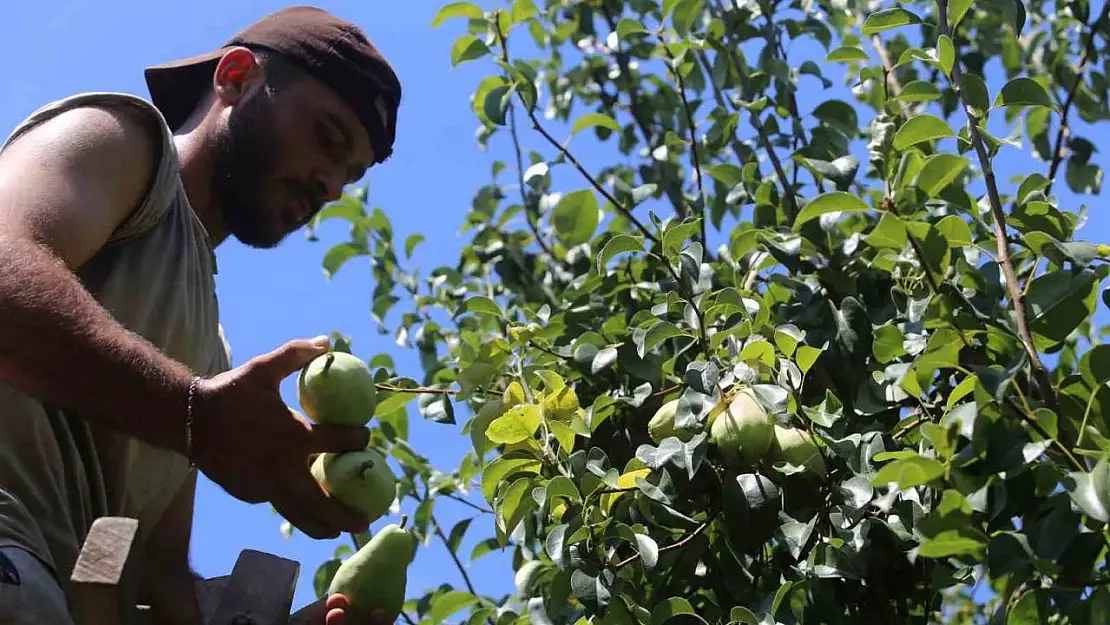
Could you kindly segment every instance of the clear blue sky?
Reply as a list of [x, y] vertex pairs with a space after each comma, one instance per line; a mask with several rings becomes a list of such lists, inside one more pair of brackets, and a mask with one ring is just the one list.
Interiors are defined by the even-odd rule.
[[[405, 88], [397, 149], [391, 161], [370, 173], [371, 205], [383, 208], [393, 221], [399, 243], [410, 233], [422, 232], [428, 239], [418, 250], [416, 263], [422, 271], [453, 262], [467, 237], [457, 234], [475, 190], [488, 180], [493, 155], [480, 153], [473, 138], [476, 125], [467, 98], [488, 67], [484, 62], [451, 69], [448, 50], [460, 30], [458, 21], [433, 31], [429, 23], [441, 3], [430, 0], [408, 3], [335, 0], [316, 4], [360, 24], [397, 67]], [[195, 54], [216, 47], [242, 26], [287, 4], [269, 0], [158, 2], [131, 0], [57, 0], [50, 2], [6, 2], [0, 9], [0, 22], [6, 25], [0, 53], [6, 61], [0, 94], [0, 131], [5, 132], [41, 104], [81, 91], [122, 91], [147, 96], [141, 73], [145, 65]], [[330, 282], [324, 279], [319, 262], [328, 245], [345, 239], [343, 226], [322, 229], [320, 243], [310, 243], [297, 234], [275, 252], [250, 251], [231, 240], [219, 249], [218, 293], [222, 304], [222, 319], [237, 365], [290, 339], [339, 330], [354, 336], [356, 353], [365, 357], [383, 350], [393, 353], [402, 372], [419, 378], [419, 363], [394, 345], [391, 337], [377, 335], [369, 315], [371, 284], [365, 260], [348, 265]], [[267, 505], [250, 506], [237, 502], [205, 480], [198, 495], [193, 554], [194, 567], [206, 577], [230, 573], [240, 549], [258, 549], [301, 561], [302, 567], [294, 608], [313, 600], [311, 575], [342, 541], [313, 541], [300, 534], [286, 541], [279, 532], [280, 520]], [[445, 470], [455, 467], [470, 443], [453, 428], [424, 422], [414, 410], [410, 418], [412, 444]], [[445, 582], [461, 586], [461, 578], [438, 542], [420, 552], [409, 574], [410, 595]], [[511, 590], [512, 572], [504, 556], [492, 555], [479, 560], [470, 571], [480, 590], [498, 594]], [[810, 77], [802, 93], [802, 111], [813, 110], [817, 96], [850, 98], [840, 85], [824, 95]], [[1098, 242], [1107, 240], [1106, 219], [1096, 204], [1082, 238]], [[446, 529], [469, 514], [468, 508], [445, 500], [435, 512]], [[465, 559], [476, 540], [492, 535], [488, 517], [476, 521], [461, 551]], [[1066, 207], [1079, 205], [1062, 180], [1055, 187]], [[564, 191], [582, 187], [582, 181], [560, 176]], [[282, 389], [289, 404], [296, 405], [291, 378]], [[507, 145], [497, 140], [493, 153], [508, 161]], [[526, 133], [526, 147], [551, 152]], [[1009, 148], [1006, 162], [1029, 162]], [[1104, 145], [1106, 131], [1086, 136]], [[603, 155], [590, 151], [586, 162], [598, 162]], [[839, 70], [827, 67], [830, 79], [837, 80]], [[1105, 153], [1096, 153], [1095, 160], [1105, 166]]]

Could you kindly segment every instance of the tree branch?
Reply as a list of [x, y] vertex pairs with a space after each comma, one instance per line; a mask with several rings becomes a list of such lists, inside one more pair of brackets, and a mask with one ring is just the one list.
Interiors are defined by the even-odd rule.
[[700, 226], [700, 235], [704, 253], [709, 254], [707, 235], [706, 216], [705, 212], [708, 208], [708, 197], [704, 188], [702, 171], [699, 162], [695, 122], [686, 92], [685, 82], [680, 72], [674, 67], [675, 57], [667, 47], [661, 36], [657, 34], [661, 46], [670, 62], [667, 65], [676, 81], [685, 114], [690, 137], [692, 163], [700, 196], [702, 200], [702, 208]]
[[[767, 132], [757, 114], [749, 111], [749, 119], [752, 126], [756, 131], [772, 164], [789, 204], [790, 211], [792, 216], [798, 211], [798, 204], [793, 188], [778, 156], [774, 149]], [[734, 41], [732, 30], [726, 29], [726, 40], [728, 51], [726, 58], [732, 68], [739, 72], [739, 61], [736, 57], [735, 50], [740, 48], [739, 42]], [[716, 18], [724, 20], [723, 11], [717, 2], [710, 2], [707, 5]], [[739, 107], [734, 106], [734, 110], [739, 111]]]
[[[455, 563], [470, 593], [477, 598], [479, 595], [471, 580], [471, 579], [464, 566], [454, 550], [450, 547], [449, 540], [436, 519], [433, 514], [430, 520], [435, 529], [437, 535], [441, 540]], [[491, 617], [487, 617], [487, 623], [490, 625], [496, 625]]]
[[[542, 237], [527, 197], [526, 187], [523, 175], [524, 171], [521, 147], [518, 133], [514, 107], [509, 107], [510, 132], [515, 151], [518, 181], [527, 223], [542, 250], [550, 257], [557, 262], [562, 262], [550, 248]], [[507, 41], [502, 40], [502, 58], [505, 64], [509, 65], [509, 55], [507, 47]]]
[[1069, 132], [1068, 123], [1068, 117], [1076, 95], [1083, 80], [1083, 74], [1087, 66], [1096, 54], [1094, 42], [1095, 33], [1103, 22], [1110, 18], [1110, 2], [1106, 2], [1097, 20], [1091, 25], [1084, 24], [1088, 29], [1083, 55], [1078, 65], [1075, 69], [1076, 78], [1074, 84], [1068, 92], [1062, 109], [1060, 122], [1054, 145], [1052, 159], [1047, 176], [1048, 184], [1045, 190], [1046, 195], [1050, 194], [1059, 166], [1063, 159], [1063, 141]]
[[[1010, 255], [1008, 242], [1006, 238], [1006, 221], [990, 157], [987, 153], [985, 143], [979, 130], [979, 118], [973, 114], [962, 84], [962, 71], [958, 54], [952, 69], [952, 77], [969, 121], [968, 128], [986, 183], [999, 257], [1012, 305], [1014, 309], [1017, 332], [1029, 357], [1034, 376], [1048, 405], [1055, 410], [1057, 403], [1054, 388], [1034, 344], [1029, 328], [1029, 323], [1021, 288], [1017, 281]], [[947, 0], [937, 0], [937, 16], [941, 33], [950, 36], [950, 30], [947, 18]]]
[[[456, 395], [462, 390], [426, 387], [402, 388], [387, 384], [381, 383], [374, 384], [378, 390], [397, 393], [428, 394]], [[478, 389], [481, 393], [490, 395], [503, 396], [503, 392], [489, 389]]]
[[466, 505], [484, 514], [494, 514], [494, 511], [479, 505], [473, 503], [466, 499], [450, 493], [440, 493], [440, 495], [454, 500]]
[[[615, 209], [619, 212], [643, 233], [646, 238], [657, 244], [661, 243], [659, 239], [636, 218], [628, 208], [624, 206], [595, 179], [568, 150], [545, 129], [540, 123], [533, 110], [527, 104], [522, 93], [518, 91], [517, 95], [531, 122], [534, 129], [538, 132], [569, 161], [600, 194], [613, 205]], [[498, 39], [503, 48], [506, 44], [506, 38], [498, 25], [496, 28]]]
[[[659, 553], [663, 553], [677, 549], [681, 549], [703, 533], [716, 517], [716, 512], [697, 527], [694, 531], [682, 539], [676, 542], [659, 549]], [[621, 561], [613, 566], [618, 569], [622, 568], [641, 557], [639, 553]]]

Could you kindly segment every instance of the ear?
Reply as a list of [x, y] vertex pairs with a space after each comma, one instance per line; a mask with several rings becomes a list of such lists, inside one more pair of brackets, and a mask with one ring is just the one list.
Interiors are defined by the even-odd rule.
[[213, 78], [213, 87], [218, 99], [225, 104], [233, 104], [242, 100], [260, 83], [263, 73], [258, 59], [250, 49], [243, 47], [234, 47], [227, 51], [218, 63]]

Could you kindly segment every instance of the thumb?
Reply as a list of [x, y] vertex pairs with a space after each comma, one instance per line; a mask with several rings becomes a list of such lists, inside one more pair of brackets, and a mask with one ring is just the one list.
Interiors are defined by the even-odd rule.
[[291, 374], [301, 369], [315, 358], [328, 352], [330, 345], [330, 339], [326, 336], [321, 335], [312, 339], [299, 339], [290, 341], [274, 350], [255, 359], [255, 365], [264, 370], [266, 375], [274, 384], [278, 384]]
[[340, 426], [321, 424], [314, 424], [311, 430], [311, 453], [331, 452], [338, 453], [363, 450], [368, 446], [370, 438], [369, 429], [362, 427]]

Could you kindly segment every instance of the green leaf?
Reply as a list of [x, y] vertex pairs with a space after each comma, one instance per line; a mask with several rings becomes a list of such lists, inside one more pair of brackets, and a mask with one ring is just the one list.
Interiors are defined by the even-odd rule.
[[897, 460], [883, 467], [870, 482], [875, 486], [884, 486], [890, 483], [896, 483], [900, 489], [905, 489], [924, 485], [943, 476], [945, 472], [944, 465], [933, 459], [922, 456], [915, 456]]
[[892, 213], [883, 213], [876, 227], [864, 237], [865, 242], [873, 247], [903, 250], [908, 244], [907, 232], [905, 224], [902, 220]]
[[869, 58], [866, 52], [861, 48], [857, 46], [847, 45], [842, 45], [830, 52], [826, 57], [825, 62], [868, 62]]
[[970, 228], [962, 218], [956, 215], [947, 215], [933, 227], [947, 240], [949, 247], [969, 246], [973, 244], [972, 235]]
[[932, 114], [922, 114], [908, 120], [895, 134], [893, 140], [893, 147], [898, 150], [904, 150], [919, 143], [947, 138], [954, 138], [956, 135], [945, 121]]
[[449, 19], [459, 17], [471, 19], [482, 19], [484, 16], [482, 9], [476, 5], [466, 2], [454, 2], [441, 7], [433, 19], [431, 26], [434, 28], [438, 27]]
[[1043, 623], [1049, 623], [1051, 615], [1050, 611], [1041, 599], [1041, 592], [1036, 590], [1029, 590], [1022, 593], [1020, 597], [1011, 605], [1006, 620], [1006, 625], [1039, 625]]
[[705, 621], [699, 617], [690, 603], [686, 599], [679, 597], [672, 597], [657, 604], [651, 613], [650, 625], [662, 625], [674, 616], [683, 615], [689, 615], [694, 617], [704, 623]]
[[911, 102], [920, 101], [930, 101], [940, 99], [942, 94], [938, 88], [931, 82], [923, 80], [915, 80], [904, 85], [900, 93], [894, 99]]
[[324, 268], [325, 276], [329, 279], [333, 278], [340, 268], [348, 261], [358, 256], [369, 255], [369, 252], [366, 247], [360, 244], [345, 242], [331, 247], [325, 255], [322, 263]]
[[942, 34], [938, 38], [936, 57], [941, 68], [947, 75], [951, 75], [956, 61], [955, 49], [952, 41], [949, 36]]
[[629, 17], [623, 17], [617, 25], [616, 31], [619, 37], [622, 39], [626, 38], [629, 34], [640, 33], [645, 33], [649, 32], [640, 21]]
[[413, 251], [418, 245], [426, 240], [423, 234], [416, 233], [411, 235], [406, 239], [405, 246], [405, 254], [407, 258], [411, 258]]
[[862, 30], [863, 34], [868, 36], [891, 29], [907, 25], [920, 24], [921, 20], [917, 15], [903, 8], [897, 7], [876, 12], [869, 15], [862, 26]]
[[598, 274], [602, 275], [606, 274], [605, 266], [612, 258], [618, 254], [626, 252], [643, 252], [643, 238], [639, 236], [635, 236], [626, 234], [618, 234], [612, 238], [605, 244], [597, 258], [596, 265]]
[[927, 158], [915, 181], [916, 186], [931, 198], [937, 196], [963, 172], [969, 164], [968, 159], [958, 155], [946, 153], [938, 153]]
[[451, 530], [447, 542], [448, 549], [453, 553], [457, 553], [460, 545], [470, 525], [473, 521], [475, 517], [469, 517], [458, 522]]
[[1110, 522], [1110, 465], [1105, 458], [1100, 460], [1091, 472], [1069, 472], [1065, 486], [1071, 498], [1080, 509], [1087, 515], [1104, 523]]
[[1051, 109], [1055, 108], [1048, 92], [1038, 81], [1027, 77], [1021, 77], [1012, 80], [1005, 85], [996, 97], [993, 107], [997, 108], [1011, 106], [1037, 106]]
[[729, 619], [730, 623], [737, 623], [743, 625], [759, 625], [760, 621], [752, 611], [745, 607], [741, 606], [736, 606], [731, 609]]
[[524, 516], [538, 506], [531, 494], [536, 482], [530, 477], [520, 477], [509, 486], [500, 502], [500, 506], [498, 510], [498, 516], [501, 523], [500, 529], [506, 534], [511, 534], [520, 523]]
[[990, 108], [990, 101], [989, 90], [983, 78], [975, 74], [963, 74], [963, 90], [964, 98], [972, 114], [977, 117], [983, 117]]
[[486, 500], [492, 503], [498, 487], [505, 480], [511, 475], [517, 473], [539, 473], [542, 464], [538, 459], [526, 458], [514, 458], [498, 457], [487, 465], [482, 474], [481, 487]]
[[446, 619], [462, 609], [474, 604], [478, 603], [478, 598], [468, 592], [464, 591], [453, 590], [434, 597], [431, 602], [427, 617], [431, 623], [441, 623]]
[[794, 225], [794, 231], [798, 232], [805, 223], [824, 214], [841, 211], [849, 212], [867, 211], [871, 209], [864, 201], [854, 194], [840, 191], [836, 191], [820, 195], [806, 205], [797, 216]]
[[621, 127], [614, 119], [609, 116], [602, 113], [592, 113], [581, 116], [575, 123], [571, 130], [572, 136], [581, 131], [592, 127], [601, 126], [609, 129], [617, 133], [621, 132]]
[[519, 442], [532, 437], [538, 429], [542, 420], [538, 407], [531, 404], [524, 404], [513, 407], [502, 416], [492, 421], [487, 429], [486, 434], [490, 441], [496, 444], [510, 444]]
[[798, 347], [796, 355], [796, 363], [803, 374], [807, 373], [817, 361], [824, 349], [822, 348], [817, 348], [807, 345], [802, 345]]
[[958, 26], [972, 5], [973, 0], [949, 0], [947, 7], [947, 16], [949, 24], [949, 28], [951, 32], [955, 32]]
[[485, 296], [474, 296], [463, 302], [459, 310], [459, 315], [466, 312], [490, 314], [496, 317], [503, 318], [504, 314], [496, 302]]
[[593, 235], [599, 222], [599, 206], [593, 189], [583, 189], [567, 194], [561, 198], [553, 213], [552, 220], [558, 238], [566, 247], [573, 247], [588, 242]]
[[717, 163], [708, 167], [706, 171], [708, 175], [725, 184], [732, 186], [739, 184], [744, 181], [744, 174], [742, 168], [730, 163]]
[[465, 34], [456, 39], [452, 47], [451, 54], [452, 65], [457, 66], [465, 62], [477, 59], [491, 52], [487, 45], [475, 36], [469, 34]]
[[963, 555], [972, 555], [980, 559], [987, 546], [987, 541], [970, 527], [963, 527], [955, 529], [945, 530], [930, 538], [923, 541], [918, 551], [920, 557], [941, 558]]

